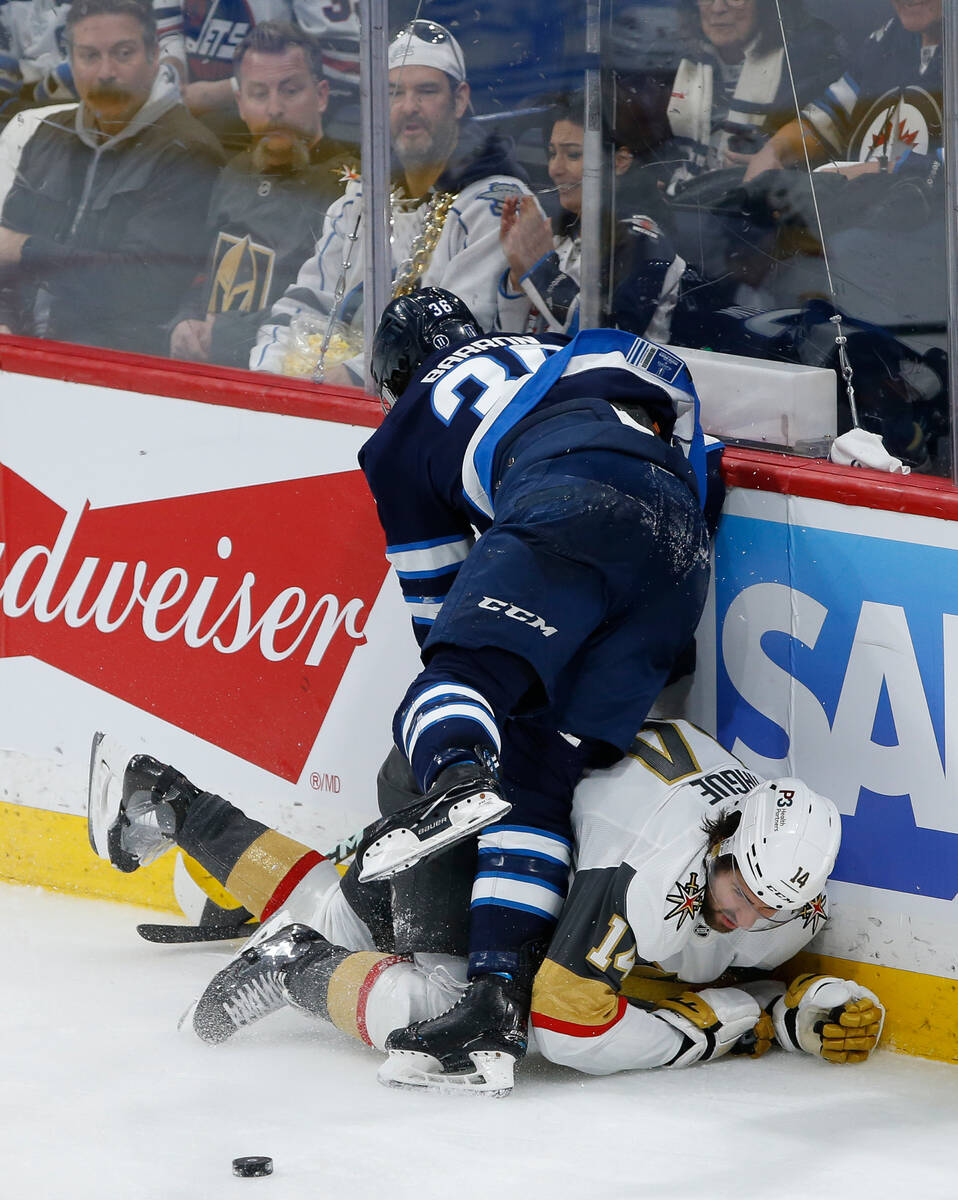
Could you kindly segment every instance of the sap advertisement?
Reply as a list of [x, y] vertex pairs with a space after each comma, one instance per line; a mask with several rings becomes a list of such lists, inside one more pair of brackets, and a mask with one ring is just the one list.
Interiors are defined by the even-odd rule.
[[417, 649], [387, 562], [375, 510], [355, 457], [369, 428], [6, 374], [0, 408], [0, 754], [7, 801], [82, 814], [90, 740], [95, 729], [106, 729], [129, 747], [174, 762], [207, 789], [223, 793], [259, 817], [322, 849], [353, 832], [375, 814], [375, 772], [389, 746], [391, 715], [418, 663]]
[[715, 693], [718, 737], [755, 770], [768, 776], [794, 774], [834, 800], [843, 815], [842, 846], [833, 876], [836, 917], [819, 947], [823, 952], [950, 977], [955, 974], [958, 921], [954, 903], [958, 889], [958, 530], [945, 521], [736, 489], [730, 495], [717, 544], [714, 588], [716, 644]]

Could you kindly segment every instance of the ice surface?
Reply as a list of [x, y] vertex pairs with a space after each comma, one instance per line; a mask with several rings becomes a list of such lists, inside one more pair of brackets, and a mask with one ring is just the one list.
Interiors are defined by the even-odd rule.
[[[6, 935], [0, 982], [4, 1016], [0, 1109], [1, 1195], [12, 1200], [226, 1200], [237, 1196], [277, 1200], [447, 1198], [453, 1200], [595, 1200], [636, 1196], [667, 1200], [812, 1200], [824, 1196], [936, 1200], [957, 1194], [958, 1068], [882, 1052], [862, 1067], [837, 1067], [774, 1050], [759, 1061], [725, 1061], [689, 1070], [590, 1078], [531, 1058], [522, 1067], [513, 1096], [499, 1100], [422, 1095], [385, 1089], [374, 1079], [378, 1055], [323, 1024], [284, 1011], [215, 1048], [176, 1028], [177, 1018], [231, 951], [231, 945], [170, 947], [150, 945], [137, 937], [135, 923], [158, 916], [124, 906], [0, 884], [0, 910]], [[240, 1180], [231, 1175], [231, 1158], [258, 1153], [273, 1156], [276, 1173], [268, 1179]]]

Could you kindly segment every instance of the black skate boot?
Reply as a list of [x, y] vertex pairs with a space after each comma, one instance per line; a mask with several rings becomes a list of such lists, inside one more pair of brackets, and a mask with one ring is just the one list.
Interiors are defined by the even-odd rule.
[[201, 1039], [210, 1044], [222, 1043], [238, 1030], [290, 1004], [301, 1007], [286, 989], [291, 968], [347, 953], [335, 947], [316, 931], [302, 923], [287, 924], [257, 943], [248, 947], [213, 978], [191, 1011], [194, 1031]]
[[174, 845], [191, 800], [201, 793], [183, 774], [147, 755], [131, 755], [114, 739], [98, 731], [94, 736], [91, 753], [88, 795], [88, 836], [94, 852], [120, 870], [129, 873], [154, 861]]
[[414, 803], [385, 817], [368, 827], [356, 857], [361, 865], [359, 880], [364, 883], [389, 878], [467, 838], [507, 814], [513, 806], [504, 798], [498, 776], [498, 763], [488, 751], [476, 751], [479, 762], [455, 764], [443, 770], [427, 793]]
[[531, 990], [526, 984], [504, 976], [489, 974], [478, 977], [453, 1007], [438, 1016], [392, 1032], [385, 1041], [389, 1056], [378, 1072], [380, 1082], [395, 1087], [425, 1087], [445, 1091], [473, 1092], [497, 1097], [508, 1095], [513, 1088], [515, 1064], [524, 1057], [527, 1047], [527, 1021]]

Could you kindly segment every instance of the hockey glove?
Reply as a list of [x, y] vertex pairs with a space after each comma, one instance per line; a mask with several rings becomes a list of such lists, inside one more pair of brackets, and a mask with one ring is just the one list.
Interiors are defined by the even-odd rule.
[[772, 1041], [772, 1020], [752, 996], [739, 988], [706, 988], [699, 992], [686, 992], [657, 1006], [654, 1014], [684, 1035], [685, 1041], [677, 1056], [667, 1065], [677, 1067], [718, 1058], [728, 1053], [745, 1054], [756, 1058], [768, 1049]]
[[869, 990], [854, 982], [824, 975], [804, 974], [796, 978], [782, 997], [773, 1005], [772, 1012], [777, 1041], [785, 1049], [792, 1052], [803, 1051], [836, 1063], [861, 1062], [868, 1058], [880, 1038], [885, 1012], [877, 997]]

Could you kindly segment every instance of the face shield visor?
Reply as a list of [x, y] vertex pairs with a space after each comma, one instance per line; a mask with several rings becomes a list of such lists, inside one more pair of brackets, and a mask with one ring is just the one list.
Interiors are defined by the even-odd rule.
[[706, 913], [714, 927], [726, 932], [737, 930], [748, 932], [760, 932], [773, 929], [797, 919], [808, 905], [804, 903], [795, 906], [783, 905], [779, 907], [764, 903], [749, 886], [733, 854], [717, 852], [707, 860], [707, 884]]

